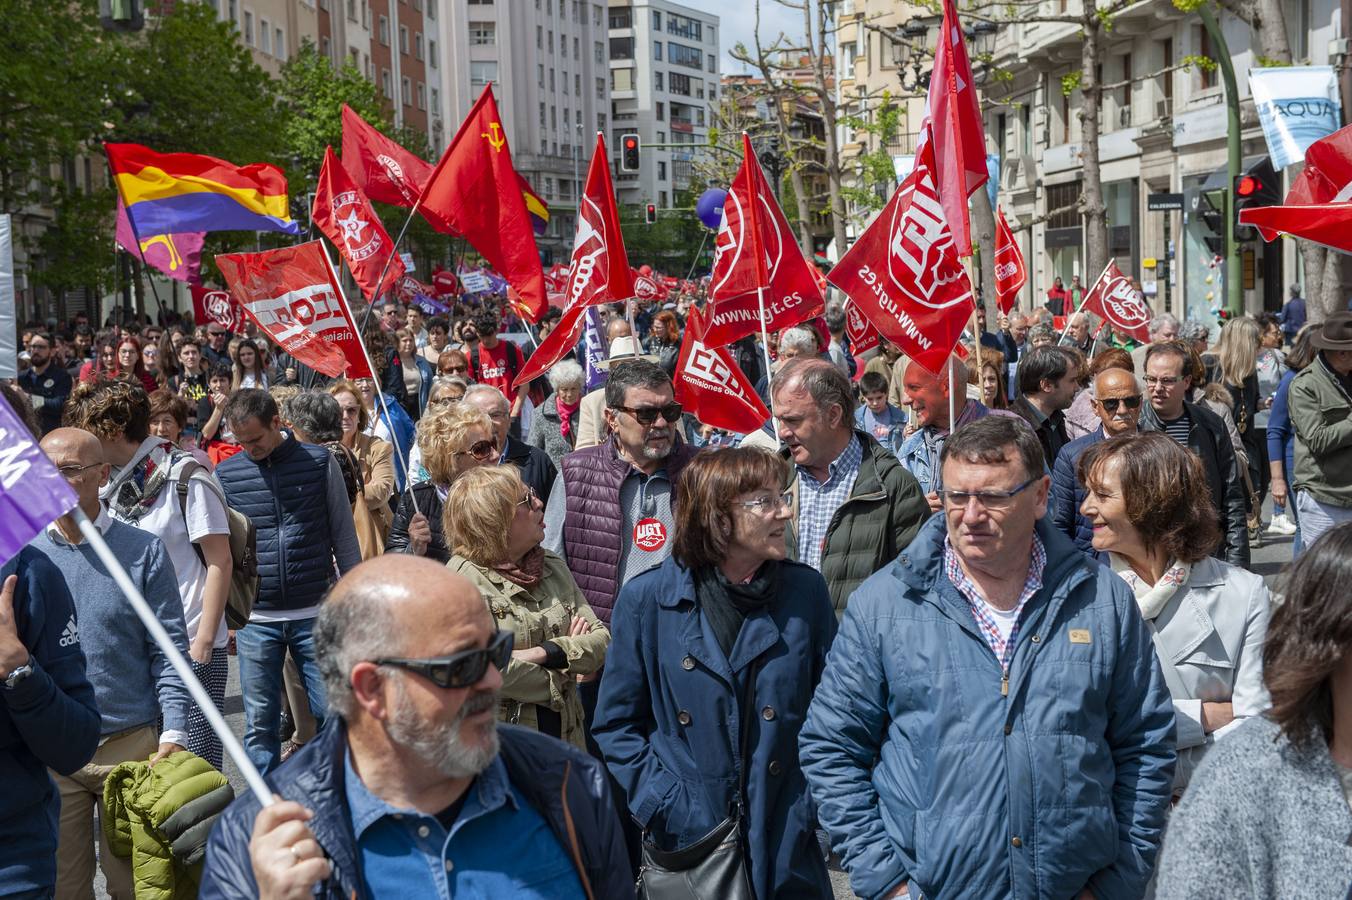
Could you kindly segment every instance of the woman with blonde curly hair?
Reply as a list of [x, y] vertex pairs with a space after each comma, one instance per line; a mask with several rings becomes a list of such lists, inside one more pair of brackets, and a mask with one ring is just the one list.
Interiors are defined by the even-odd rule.
[[603, 666], [611, 635], [589, 606], [563, 560], [540, 546], [544, 536], [542, 500], [523, 481], [515, 465], [474, 468], [450, 486], [443, 514], [443, 528], [455, 552], [447, 567], [471, 581], [480, 591], [500, 630], [514, 633], [512, 660], [503, 674], [499, 720], [532, 728], [585, 749], [584, 712], [577, 690], [577, 677], [593, 675]]
[[459, 476], [476, 467], [496, 465], [500, 456], [491, 419], [476, 407], [462, 402], [430, 412], [418, 422], [417, 439], [423, 467], [428, 473], [428, 480], [414, 484], [401, 496], [386, 545], [386, 551], [408, 553], [446, 562], [451, 555], [442, 531], [442, 510], [450, 487]]
[[396, 483], [392, 444], [366, 434], [366, 412], [360, 390], [352, 381], [340, 380], [329, 385], [328, 393], [338, 401], [341, 415], [341, 445], [354, 454], [360, 465], [363, 487], [364, 503], [358, 503], [354, 509], [354, 520], [362, 559], [368, 559], [383, 553], [391, 524], [390, 501]]

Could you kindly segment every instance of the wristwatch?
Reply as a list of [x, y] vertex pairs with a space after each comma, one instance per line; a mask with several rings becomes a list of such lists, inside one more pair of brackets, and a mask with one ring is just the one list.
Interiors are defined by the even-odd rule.
[[13, 669], [4, 680], [4, 688], [7, 690], [12, 690], [18, 686], [21, 682], [33, 674], [33, 662], [31, 656], [29, 660], [24, 664]]

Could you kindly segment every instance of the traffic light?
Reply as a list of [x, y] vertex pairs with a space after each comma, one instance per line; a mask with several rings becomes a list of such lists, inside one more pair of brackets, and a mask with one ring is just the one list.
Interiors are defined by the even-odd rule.
[[639, 159], [639, 134], [623, 134], [621, 140], [621, 171], [630, 172], [638, 172], [640, 168]]
[[1232, 193], [1235, 219], [1234, 232], [1236, 241], [1250, 241], [1257, 240], [1259, 235], [1253, 227], [1240, 224], [1239, 214], [1242, 209], [1279, 205], [1281, 201], [1279, 180], [1270, 159], [1265, 157], [1235, 178]]
[[655, 223], [656, 219], [656, 205], [652, 203], [647, 203], [645, 210], [645, 220], [647, 224], [651, 225]]
[[1225, 231], [1223, 213], [1225, 198], [1224, 189], [1218, 189], [1199, 193], [1196, 210], [1198, 217], [1210, 234], [1203, 237], [1204, 242], [1214, 256], [1222, 256], [1225, 252]]

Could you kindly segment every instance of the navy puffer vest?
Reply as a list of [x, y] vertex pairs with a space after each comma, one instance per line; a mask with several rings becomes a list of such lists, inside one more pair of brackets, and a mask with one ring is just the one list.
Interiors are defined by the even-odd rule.
[[255, 608], [262, 610], [300, 609], [318, 604], [335, 576], [327, 502], [330, 453], [325, 448], [301, 443], [289, 434], [266, 459], [256, 462], [243, 451], [220, 463], [215, 471], [231, 507], [250, 517], [256, 528], [260, 586]]
[[[618, 588], [621, 541], [631, 539], [620, 504], [620, 491], [624, 480], [632, 470], [631, 464], [618, 457], [613, 438], [602, 444], [569, 453], [561, 461], [566, 487], [566, 515], [563, 532], [565, 555], [576, 582], [598, 618], [609, 626]], [[667, 460], [666, 471], [672, 485], [673, 513], [679, 498], [679, 474], [698, 450], [681, 441], [676, 444]]]

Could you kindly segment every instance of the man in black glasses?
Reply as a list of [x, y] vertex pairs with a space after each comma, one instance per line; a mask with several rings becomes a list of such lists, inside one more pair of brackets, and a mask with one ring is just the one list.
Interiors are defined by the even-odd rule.
[[1173, 704], [1148, 631], [1130, 588], [1108, 568], [1088, 559], [1045, 519], [1048, 485], [1040, 442], [1024, 422], [990, 415], [952, 433], [941, 452], [943, 512], [931, 518], [895, 562], [869, 580], [852, 596], [800, 735], [800, 758], [825, 828], [859, 896], [1124, 898], [1142, 896], [1153, 871], [1169, 801], [1175, 760]]
[[1109, 438], [1136, 432], [1144, 400], [1142, 386], [1131, 371], [1124, 369], [1107, 369], [1096, 375], [1092, 386], [1093, 394], [1092, 407], [1102, 423], [1095, 431], [1077, 438], [1062, 448], [1055, 461], [1051, 494], [1051, 513], [1054, 526], [1073, 541], [1080, 550], [1093, 555], [1091, 522], [1078, 511], [1086, 495], [1085, 486], [1078, 481], [1076, 467], [1080, 457], [1088, 447]]
[[633, 884], [601, 764], [564, 743], [534, 731], [496, 723], [503, 675], [513, 654], [510, 633], [500, 633], [476, 587], [430, 559], [382, 555], [360, 565], [336, 584], [320, 611], [314, 634], [331, 708], [337, 719], [268, 778], [272, 789], [285, 800], [261, 811], [253, 794], [240, 798], [223, 814], [212, 833], [202, 883], [203, 898], [314, 896], [330, 898], [472, 896], [524, 898], [528, 900], [633, 897]]

